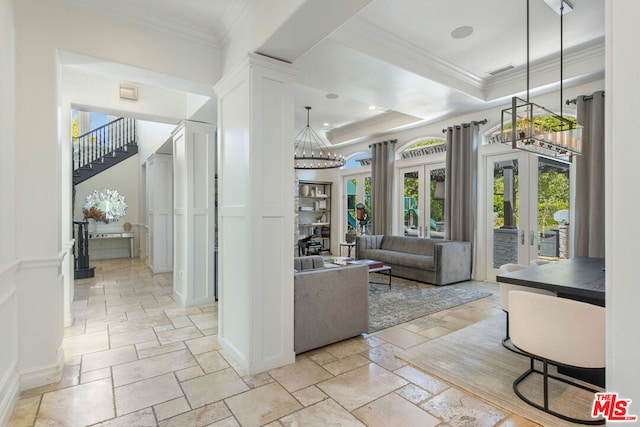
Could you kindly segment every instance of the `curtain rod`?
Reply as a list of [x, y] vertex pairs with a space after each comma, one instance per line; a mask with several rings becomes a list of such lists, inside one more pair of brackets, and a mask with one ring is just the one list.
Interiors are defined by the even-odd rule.
[[[482, 119], [484, 120], [470, 122], [476, 125], [480, 124], [483, 125], [487, 123], [487, 119]], [[461, 125], [466, 128], [470, 126], [469, 122], [466, 124]], [[449, 128], [443, 128], [441, 132], [446, 133], [448, 129]], [[460, 127], [458, 124], [456, 127]]]
[[[575, 104], [577, 103], [577, 98], [572, 98], [574, 99], [568, 99], [565, 101], [566, 105]], [[582, 97], [585, 100], [591, 100], [593, 97], [593, 95], [586, 95]], [[602, 91], [601, 93], [603, 97], [604, 95], [604, 91]]]
[[398, 140], [396, 139], [391, 139], [393, 140], [388, 140], [382, 141], [368, 145], [369, 148], [373, 147], [371, 146], [373, 145], [381, 143], [390, 143], [394, 144], [397, 143]]

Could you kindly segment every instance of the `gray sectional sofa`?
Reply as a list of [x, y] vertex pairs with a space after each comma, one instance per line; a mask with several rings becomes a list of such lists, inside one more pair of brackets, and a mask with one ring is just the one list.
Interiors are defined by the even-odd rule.
[[330, 267], [325, 268], [322, 256], [306, 256], [294, 258], [294, 353], [300, 353], [359, 335], [368, 331], [368, 267], [364, 265], [354, 265]]
[[369, 235], [365, 236], [358, 236], [356, 240], [356, 258], [381, 261], [392, 268], [391, 275], [438, 285], [444, 285], [469, 280], [471, 276], [471, 246], [469, 242], [386, 235]]

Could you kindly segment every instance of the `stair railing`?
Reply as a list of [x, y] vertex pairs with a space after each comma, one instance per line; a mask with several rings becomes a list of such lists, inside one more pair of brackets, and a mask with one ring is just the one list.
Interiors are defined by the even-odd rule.
[[77, 137], [73, 137], [73, 170], [85, 167], [91, 167], [91, 163], [102, 159], [116, 150], [121, 149], [126, 150], [126, 145], [136, 145], [135, 119], [125, 117], [121, 117], [104, 125], [83, 134]]
[[89, 244], [88, 221], [84, 220], [82, 221], [73, 221], [73, 236], [75, 240], [74, 257], [74, 271], [89, 269]]

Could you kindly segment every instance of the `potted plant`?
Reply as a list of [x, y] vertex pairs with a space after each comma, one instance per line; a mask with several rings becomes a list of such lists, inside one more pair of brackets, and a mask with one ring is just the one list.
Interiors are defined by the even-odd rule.
[[83, 212], [84, 218], [88, 223], [87, 227], [88, 227], [89, 232], [94, 232], [96, 229], [96, 221], [101, 221], [106, 222], [106, 214], [96, 207], [92, 206], [89, 208], [83, 208]]

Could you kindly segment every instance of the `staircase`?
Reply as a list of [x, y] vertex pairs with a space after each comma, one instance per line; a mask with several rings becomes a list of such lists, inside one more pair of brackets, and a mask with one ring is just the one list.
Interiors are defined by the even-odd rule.
[[[73, 181], [73, 206], [75, 206], [75, 186], [109, 168], [138, 153], [134, 119], [121, 117], [93, 130], [74, 138], [72, 143]], [[89, 267], [89, 244], [88, 221], [73, 221], [73, 237], [75, 241], [74, 256], [74, 279], [81, 279], [94, 277], [95, 267]]]
[[138, 153], [135, 128], [135, 119], [122, 117], [77, 137], [73, 137], [73, 184], [76, 185]]

